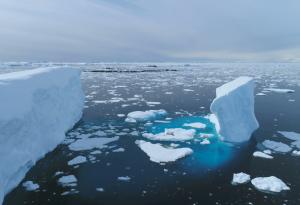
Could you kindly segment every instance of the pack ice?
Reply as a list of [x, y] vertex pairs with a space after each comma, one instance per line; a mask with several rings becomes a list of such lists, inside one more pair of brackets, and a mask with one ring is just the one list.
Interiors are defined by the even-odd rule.
[[211, 104], [210, 109], [214, 116], [210, 116], [210, 117], [216, 125], [216, 128], [218, 132], [226, 141], [240, 143], [249, 140], [252, 134], [259, 126], [254, 113], [254, 86], [255, 88], [254, 80], [250, 77], [240, 77], [217, 88], [216, 91], [216, 97]]
[[5, 195], [21, 182], [27, 172], [36, 162], [48, 152], [54, 149], [65, 138], [65, 132], [72, 128], [77, 121], [81, 118], [84, 101], [84, 96], [81, 85], [80, 78], [80, 70], [69, 68], [42, 68], [5, 74], [0, 75], [0, 172], [0, 205]]

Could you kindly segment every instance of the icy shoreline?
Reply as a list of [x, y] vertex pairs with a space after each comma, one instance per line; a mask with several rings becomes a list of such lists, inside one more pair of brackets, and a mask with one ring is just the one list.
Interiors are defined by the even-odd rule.
[[0, 75], [0, 167], [0, 204], [2, 203], [4, 196], [20, 183], [29, 169], [42, 157], [48, 152], [54, 149], [58, 144], [62, 142], [65, 136], [65, 132], [72, 128], [81, 117], [84, 104], [84, 96], [80, 80], [80, 70], [63, 67], [57, 68], [42, 68], [5, 74]]

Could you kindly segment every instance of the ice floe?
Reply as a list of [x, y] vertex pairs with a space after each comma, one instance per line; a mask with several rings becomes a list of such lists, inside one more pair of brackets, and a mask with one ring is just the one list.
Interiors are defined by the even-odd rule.
[[193, 128], [202, 129], [206, 128], [206, 124], [198, 122], [193, 122], [195, 123], [184, 123], [183, 126], [185, 127], [189, 127]]
[[242, 184], [246, 183], [250, 181], [250, 175], [249, 175], [245, 173], [241, 172], [239, 173], [235, 173], [233, 174], [233, 178], [231, 183], [234, 185]]
[[149, 156], [151, 161], [158, 163], [173, 162], [177, 160], [193, 153], [193, 150], [189, 148], [167, 148], [163, 146], [160, 144], [155, 144], [141, 140], [137, 140], [136, 143], [141, 149], [143, 151]]
[[289, 190], [291, 189], [280, 179], [274, 176], [269, 176], [271, 177], [258, 177], [251, 180], [251, 182], [255, 188], [261, 191], [268, 192], [273, 192], [278, 193], [282, 191]]
[[300, 133], [285, 131], [279, 131], [277, 132], [286, 138], [294, 141], [300, 141]]
[[81, 164], [86, 162], [87, 160], [87, 158], [83, 156], [78, 156], [72, 159], [73, 160], [68, 161], [68, 165], [72, 166], [75, 165]]
[[252, 134], [259, 126], [254, 113], [254, 89], [255, 85], [253, 79], [249, 77], [240, 77], [217, 88], [216, 91], [216, 97], [213, 101], [210, 107], [211, 112], [217, 117], [214, 119], [214, 123], [219, 125], [217, 127], [220, 135], [223, 136], [226, 141], [233, 142], [243, 142], [249, 140]]
[[76, 141], [72, 143], [68, 146], [70, 150], [75, 151], [79, 151], [90, 150], [96, 148], [100, 149], [105, 147], [105, 145], [111, 142], [117, 141], [120, 138], [118, 137], [106, 138], [102, 137], [100, 138], [91, 138], [81, 139]]
[[253, 154], [254, 157], [257, 157], [269, 159], [273, 159], [273, 156], [270, 155], [260, 151], [255, 151]]
[[128, 113], [127, 117], [125, 121], [128, 122], [142, 122], [154, 120], [165, 116], [167, 115], [167, 112], [165, 110], [161, 109], [160, 110], [156, 110], [140, 111], [135, 111]]
[[119, 181], [123, 181], [128, 182], [132, 179], [128, 176], [121, 176], [117, 178]]
[[58, 179], [58, 183], [64, 187], [70, 187], [77, 186], [77, 180], [75, 176], [73, 175], [66, 175], [68, 176], [63, 176]]
[[263, 146], [276, 152], [286, 153], [291, 151], [292, 149], [291, 147], [286, 144], [283, 144], [285, 143], [270, 140], [266, 140], [262, 142], [262, 144]]
[[287, 89], [273, 88], [265, 88], [264, 90], [273, 92], [282, 93], [294, 93], [295, 91], [291, 89]]
[[143, 136], [144, 137], [150, 140], [167, 141], [182, 141], [189, 140], [193, 139], [196, 133], [196, 130], [192, 129], [174, 128], [168, 128], [170, 129], [165, 129], [165, 131], [161, 133], [156, 134], [148, 133], [144, 133]]
[[23, 183], [22, 182], [22, 186], [28, 191], [34, 191], [38, 189], [39, 189], [39, 185], [35, 183], [34, 183], [31, 181], [27, 181]]

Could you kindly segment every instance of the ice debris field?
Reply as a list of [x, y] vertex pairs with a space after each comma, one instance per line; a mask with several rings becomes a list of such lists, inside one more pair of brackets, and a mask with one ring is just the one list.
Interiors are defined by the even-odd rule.
[[[0, 194], [5, 204], [29, 203], [34, 204], [82, 204], [89, 197], [87, 204], [95, 204], [100, 200], [108, 204], [118, 204], [126, 198], [141, 204], [146, 201], [156, 203], [175, 192], [174, 203], [198, 204], [203, 200], [208, 204], [234, 204], [263, 202], [264, 203], [297, 203], [300, 184], [297, 181], [297, 161], [300, 154], [300, 132], [293, 123], [300, 113], [291, 109], [297, 107], [298, 99], [297, 90], [300, 83], [292, 72], [300, 72], [291, 65], [229, 64], [159, 64], [156, 72], [147, 72], [147, 64], [33, 64], [11, 65], [7, 63], [2, 65], [2, 71], [8, 72], [22, 70], [26, 71], [0, 75], [1, 107], [0, 125], [1, 157]], [[242, 195], [239, 200], [228, 199], [222, 190], [232, 194], [238, 192]], [[253, 70], [259, 71], [256, 77], [239, 77], [252, 76]], [[278, 74], [275, 79], [270, 71], [276, 70]], [[238, 73], [234, 68], [245, 67]], [[120, 199], [111, 199], [116, 193]], [[285, 73], [279, 73], [285, 65]], [[288, 109], [280, 104], [289, 104]], [[279, 168], [280, 166], [293, 168], [289, 169]], [[116, 72], [108, 72], [112, 67]], [[17, 99], [22, 95], [22, 101]]]

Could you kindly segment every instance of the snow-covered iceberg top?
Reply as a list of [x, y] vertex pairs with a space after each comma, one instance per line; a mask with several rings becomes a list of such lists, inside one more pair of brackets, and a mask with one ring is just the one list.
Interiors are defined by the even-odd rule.
[[65, 138], [65, 132], [72, 128], [77, 121], [81, 118], [84, 101], [84, 96], [80, 80], [80, 70], [64, 67], [62, 68], [43, 68], [5, 74], [0, 75], [0, 174], [0, 204], [2, 203], [4, 195], [13, 189], [24, 177], [27, 171], [34, 165], [36, 161], [55, 148]]
[[219, 133], [226, 141], [233, 142], [243, 142], [249, 140], [252, 134], [259, 126], [254, 113], [254, 86], [255, 88], [254, 80], [250, 77], [240, 77], [217, 88], [216, 91], [216, 97], [211, 104], [210, 109], [214, 116], [210, 117], [216, 125], [216, 128]]

